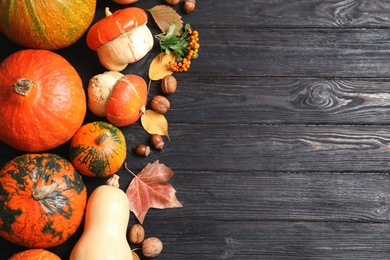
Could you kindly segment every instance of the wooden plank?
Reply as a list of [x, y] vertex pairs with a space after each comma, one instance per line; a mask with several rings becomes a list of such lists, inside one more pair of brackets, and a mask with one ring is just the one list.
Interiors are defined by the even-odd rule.
[[[385, 77], [389, 76], [388, 62], [390, 58], [390, 36], [386, 29], [368, 30], [362, 30], [342, 29], [338, 30], [316, 29], [273, 29], [232, 28], [228, 29], [203, 29], [200, 33], [200, 55], [198, 60], [194, 60], [191, 67], [192, 75], [201, 75], [205, 78], [260, 76], [284, 77], [288, 76], [301, 77], [361, 77], [366, 78]], [[208, 36], [202, 39], [202, 35]]]
[[[122, 129], [127, 141], [128, 149], [127, 162], [132, 171], [139, 172], [147, 163], [158, 160], [177, 171], [212, 171], [219, 172], [223, 171], [242, 172], [254, 171], [267, 172], [330, 172], [387, 172], [390, 166], [390, 130], [387, 126], [341, 125], [326, 126], [297, 125], [217, 124], [170, 124], [170, 142], [165, 138], [165, 145], [163, 151], [152, 150], [152, 154], [145, 158], [134, 155], [133, 149], [140, 143], [148, 143], [149, 136], [138, 124]], [[6, 147], [7, 152], [0, 157], [1, 164], [22, 153]], [[69, 159], [68, 143], [50, 151], [58, 154]]]
[[[200, 54], [198, 59], [193, 61], [190, 69], [191, 73], [184, 73], [178, 77], [192, 78], [262, 77], [266, 76], [279, 77], [334, 77], [385, 78], [389, 77], [388, 61], [390, 60], [390, 36], [387, 29], [364, 30], [352, 29], [345, 29], [333, 30], [316, 28], [312, 29], [281, 29], [271, 28], [267, 29], [249, 28], [203, 28], [200, 32]], [[81, 39], [77, 44], [58, 52], [73, 64], [83, 79], [85, 86], [91, 77], [106, 70], [99, 63], [95, 52], [87, 48]], [[147, 79], [147, 72], [149, 64], [159, 51], [155, 50], [136, 65], [130, 65], [122, 72], [139, 74]], [[12, 44], [5, 39], [5, 48], [0, 51], [0, 58], [3, 59], [20, 48], [14, 47], [6, 48]], [[92, 59], [85, 59], [86, 55]]]
[[[347, 77], [388, 77], [389, 73], [388, 66], [390, 43], [388, 31], [385, 26], [389, 24], [388, 13], [389, 6], [379, 1], [373, 1], [369, 4], [349, 1], [289, 1], [274, 0], [257, 2], [249, 1], [223, 1], [225, 13], [218, 11], [218, 6], [214, 1], [197, 4], [213, 12], [203, 12], [202, 15], [211, 15], [210, 19], [199, 19], [192, 15], [185, 16], [184, 20], [198, 19], [194, 24], [200, 26], [201, 50], [199, 61], [194, 61], [191, 71], [191, 76], [215, 77], [238, 76], [296, 76]], [[81, 75], [85, 75], [89, 78], [104, 70], [99, 64], [95, 52], [87, 48], [84, 36], [77, 44], [58, 52], [69, 58]], [[341, 15], [341, 21], [346, 20], [361, 26], [380, 23], [380, 27], [371, 30], [349, 29], [330, 30], [318, 28], [317, 21], [325, 26], [332, 28], [336, 22], [332, 21], [332, 16]], [[3, 59], [11, 53], [20, 49], [1, 35], [3, 47], [0, 51], [0, 58]], [[237, 26], [228, 28], [223, 24], [217, 27], [212, 27], [211, 21], [231, 24]], [[249, 28], [244, 25], [248, 21], [258, 26]], [[95, 19], [103, 15], [101, 7]], [[143, 61], [148, 64], [154, 55]], [[293, 23], [302, 19], [307, 23]], [[260, 25], [268, 21], [271, 25], [264, 26]], [[139, 71], [139, 63], [135, 68], [135, 73]], [[268, 28], [275, 27], [274, 23], [279, 23], [279, 28]], [[294, 25], [290, 29], [287, 25]], [[296, 12], [290, 10], [301, 10]]]
[[[384, 1], [375, 0], [371, 1], [329, 0], [302, 0], [296, 1], [274, 0], [262, 0], [258, 1], [244, 0], [236, 1], [230, 0], [226, 0], [222, 2], [214, 1], [200, 1], [196, 3], [196, 12], [202, 13], [203, 19], [196, 20], [193, 24], [199, 25], [219, 27], [225, 26], [238, 27], [282, 27], [286, 28], [293, 27], [331, 27], [335, 28], [346, 27], [368, 27], [372, 28], [379, 27], [390, 27], [390, 22], [389, 18], [390, 6]], [[195, 17], [185, 15], [184, 19], [187, 20]]]
[[[169, 96], [171, 103], [171, 110], [165, 115], [171, 123], [228, 124], [244, 124], [248, 123], [255, 124], [387, 124], [390, 120], [390, 115], [388, 111], [390, 107], [390, 82], [386, 79], [381, 80], [301, 78], [275, 78], [260, 77], [256, 78], [243, 78], [193, 79], [189, 85], [179, 77], [177, 94]], [[153, 88], [159, 87], [152, 84]]]
[[[390, 182], [387, 174], [368, 173], [364, 174], [304, 173], [247, 172], [242, 173], [226, 172], [179, 172], [169, 181], [177, 189], [177, 196], [184, 208], [162, 210], [150, 209], [144, 227], [149, 236], [156, 236], [164, 240], [164, 250], [163, 259], [195, 259], [196, 255], [208, 259], [225, 259], [231, 259], [235, 256], [242, 255], [242, 260], [272, 255], [276, 257], [337, 257], [345, 254], [366, 259], [369, 254], [382, 254], [389, 245], [389, 203], [390, 193], [388, 189]], [[51, 249], [67, 258], [73, 244], [81, 234], [82, 228], [62, 246]], [[0, 250], [8, 248], [7, 254], [18, 251], [22, 248], [0, 239]], [[137, 223], [132, 214], [131, 223]], [[121, 179], [126, 177], [121, 174]]]
[[[203, 28], [200, 32], [200, 54], [198, 59], [193, 61], [190, 69], [191, 73], [185, 73], [177, 76], [188, 79], [199, 78], [262, 77], [266, 76], [277, 77], [331, 77], [387, 78], [390, 74], [388, 63], [390, 59], [390, 36], [387, 29], [364, 30], [350, 29], [329, 30], [325, 29], [275, 29], [231, 28], [227, 29], [221, 28]], [[86, 85], [92, 76], [105, 71], [98, 61], [95, 52], [86, 48], [85, 43], [81, 41], [73, 46], [57, 52], [74, 64]], [[157, 49], [136, 65], [127, 67], [124, 73], [132, 73], [139, 74], [147, 79], [147, 68], [157, 52]], [[13, 47], [0, 50], [0, 58], [3, 59], [20, 48]], [[90, 56], [94, 62], [83, 57]]]
[[[272, 171], [279, 172], [311, 171], [324, 172], [330, 171], [341, 172], [387, 172], [389, 168], [390, 148], [390, 129], [386, 126], [352, 126], [348, 125], [330, 126], [278, 125], [236, 124], [232, 125], [214, 124], [182, 124], [170, 126], [170, 141], [167, 141], [163, 151], [155, 152], [147, 158], [130, 161], [135, 169], [141, 169], [147, 161], [159, 160], [170, 166], [174, 166], [176, 170], [197, 171], [231, 171], [235, 172], [250, 171]], [[135, 126], [124, 130], [125, 135], [129, 135], [128, 142], [129, 150], [141, 141], [140, 137], [144, 131]], [[132, 158], [129, 152], [129, 161]]]
[[[189, 219], [186, 223], [182, 222], [174, 227], [170, 224], [165, 231], [168, 235], [162, 237], [168, 243], [164, 250], [173, 258], [163, 257], [160, 259], [249, 259], [289, 259], [348, 259], [352, 260], [359, 259], [388, 259], [388, 253], [390, 249], [389, 238], [389, 226], [385, 224], [359, 224], [343, 223], [279, 222], [275, 221], [263, 222], [254, 221], [250, 222], [233, 221], [221, 222], [210, 219], [200, 222]], [[185, 237], [176, 235], [178, 230], [192, 234]]]
[[[216, 221], [212, 218], [201, 220], [187, 217], [186, 221], [174, 222], [167, 220], [160, 222], [160, 227], [154, 230], [146, 229], [152, 234], [161, 238], [165, 246], [162, 253], [157, 259], [208, 259], [212, 260], [217, 259], [302, 259], [387, 259], [390, 248], [389, 239], [390, 230], [387, 224], [327, 222], [305, 222], [255, 221], [244, 222], [239, 220], [223, 222]], [[15, 253], [24, 249], [0, 239], [0, 248], [5, 259]], [[71, 249], [65, 247], [66, 243], [63, 247], [58, 247], [47, 249], [56, 253], [64, 259], [68, 259]]]
[[390, 193], [389, 188], [390, 182], [387, 173], [340, 173], [326, 172], [322, 173], [310, 172], [305, 173], [299, 172], [199, 172], [186, 172], [176, 171], [175, 175], [170, 182], [177, 189], [177, 197], [182, 203], [184, 207], [179, 210], [169, 210], [162, 212], [151, 210], [148, 217], [159, 222], [166, 218], [178, 223], [185, 222], [185, 218], [190, 215], [202, 221], [210, 219], [220, 222], [226, 222], [238, 220], [243, 222], [262, 221], [297, 221], [320, 222], [338, 222], [387, 223], [390, 219], [389, 211]]

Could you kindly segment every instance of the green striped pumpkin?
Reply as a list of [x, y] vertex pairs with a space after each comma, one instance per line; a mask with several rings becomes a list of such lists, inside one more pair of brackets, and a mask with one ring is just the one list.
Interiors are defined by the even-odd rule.
[[72, 138], [70, 145], [70, 157], [72, 163], [81, 174], [92, 177], [107, 177], [113, 175], [119, 170], [126, 158], [126, 142], [123, 134], [120, 129], [107, 122], [101, 121], [96, 121], [83, 125]]
[[40, 49], [54, 50], [66, 47], [76, 42], [86, 32], [93, 20], [95, 14], [96, 0], [0, 0], [0, 31], [4, 33], [9, 39], [18, 44], [26, 47]]

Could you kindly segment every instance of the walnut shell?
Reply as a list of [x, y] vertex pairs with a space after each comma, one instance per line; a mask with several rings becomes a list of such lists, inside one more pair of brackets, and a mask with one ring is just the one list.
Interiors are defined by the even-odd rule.
[[165, 114], [170, 108], [170, 103], [168, 99], [163, 96], [157, 95], [159, 96], [155, 96], [151, 101], [151, 106], [154, 111], [159, 113], [161, 114]]
[[159, 238], [155, 237], [149, 237], [142, 242], [142, 252], [145, 257], [154, 257], [158, 256], [161, 252], [163, 248], [163, 246], [162, 242]]
[[161, 82], [161, 88], [163, 92], [163, 93], [167, 94], [171, 94], [175, 92], [177, 87], [177, 81], [175, 77], [171, 75], [168, 75], [164, 77]]
[[129, 241], [134, 244], [141, 244], [144, 240], [145, 235], [145, 231], [141, 224], [135, 224], [130, 228], [129, 235]]

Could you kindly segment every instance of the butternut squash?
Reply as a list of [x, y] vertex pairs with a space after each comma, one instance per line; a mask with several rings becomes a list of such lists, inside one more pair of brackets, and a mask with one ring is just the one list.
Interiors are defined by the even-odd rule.
[[119, 187], [119, 176], [115, 174], [107, 181], [106, 185], [101, 185], [94, 190], [88, 199], [85, 216], [85, 224], [83, 232], [80, 238], [73, 248], [70, 256], [70, 260], [133, 260], [131, 249], [126, 236], [130, 214], [128, 198], [124, 192]]

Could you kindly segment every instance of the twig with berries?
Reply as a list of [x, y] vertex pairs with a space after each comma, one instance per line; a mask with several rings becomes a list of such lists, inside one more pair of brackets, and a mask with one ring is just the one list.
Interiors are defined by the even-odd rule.
[[191, 64], [191, 60], [198, 58], [198, 52], [200, 47], [199, 40], [199, 35], [198, 31], [191, 28], [190, 24], [186, 24], [184, 27], [184, 32], [179, 36], [175, 35], [174, 32], [176, 25], [173, 23], [169, 28], [167, 32], [156, 35], [156, 36], [159, 41], [162, 52], [169, 54], [172, 52], [176, 55], [176, 62], [170, 62], [170, 69], [174, 72], [185, 72], [190, 68]]

